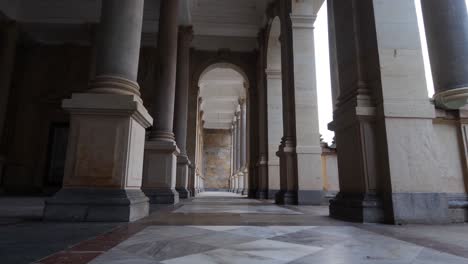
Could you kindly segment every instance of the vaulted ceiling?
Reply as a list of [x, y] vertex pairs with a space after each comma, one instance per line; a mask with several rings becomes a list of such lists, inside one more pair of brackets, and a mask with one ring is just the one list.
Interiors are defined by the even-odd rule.
[[[258, 31], [263, 25], [265, 11], [268, 4], [271, 0], [180, 0], [179, 24], [193, 24], [195, 36], [193, 43], [194, 48], [209, 50], [216, 50], [220, 48], [229, 48], [233, 50], [253, 50], [256, 46], [256, 38]], [[7, 16], [20, 22], [23, 28], [32, 38], [42, 42], [53, 43], [68, 42], [89, 43], [91, 39], [92, 26], [99, 22], [101, 0], [0, 0], [0, 10]], [[156, 45], [156, 34], [158, 30], [159, 10], [160, 0], [145, 0], [145, 7], [143, 33], [143, 45]]]
[[224, 68], [215, 68], [206, 73], [202, 78], [199, 84], [200, 90], [199, 96], [202, 98], [201, 110], [203, 113], [204, 128], [211, 129], [229, 129], [233, 120], [237, 108], [239, 104], [239, 98], [245, 98], [246, 93], [244, 77], [236, 71], [230, 68], [222, 67]]

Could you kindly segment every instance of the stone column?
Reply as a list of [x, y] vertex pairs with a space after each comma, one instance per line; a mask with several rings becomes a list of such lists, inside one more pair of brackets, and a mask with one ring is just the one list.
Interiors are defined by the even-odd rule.
[[424, 18], [425, 27], [430, 58], [435, 91], [434, 99], [437, 106], [446, 109], [458, 109], [467, 103], [468, 94], [468, 14], [465, 0], [452, 0], [448, 1], [426, 0], [421, 1]]
[[236, 186], [236, 191], [234, 192], [238, 193], [242, 192], [241, 181], [243, 182], [242, 162], [242, 133], [241, 118], [242, 120], [241, 112], [241, 108], [240, 103], [237, 107], [236, 120], [236, 128], [237, 132], [236, 133], [237, 141], [236, 145], [237, 151], [237, 165]]
[[0, 45], [0, 185], [3, 181], [2, 180], [4, 168], [5, 156], [6, 155], [5, 151], [6, 147], [4, 146], [3, 133], [5, 126], [5, 122], [7, 115], [8, 100], [11, 87], [11, 82], [16, 54], [17, 36], [18, 30], [16, 22], [7, 21], [0, 25], [0, 34], [3, 41]]
[[138, 67], [144, 4], [144, 0], [103, 0], [97, 47], [96, 74], [87, 93], [73, 94], [71, 99], [64, 100], [63, 107], [70, 112], [71, 125], [63, 187], [54, 197], [46, 200], [43, 219], [66, 221], [133, 221], [148, 215], [149, 206], [148, 199], [141, 190], [145, 129], [151, 125], [152, 119], [145, 109], [139, 96], [139, 87], [136, 82]]
[[266, 51], [267, 39], [265, 35], [265, 30], [262, 30], [258, 37], [259, 47], [258, 78], [257, 76], [258, 86], [258, 127], [259, 131], [258, 142], [259, 155], [257, 164], [258, 170], [258, 184], [256, 198], [261, 199], [268, 199], [268, 188], [269, 190], [268, 176], [268, 112], [266, 78]]
[[297, 144], [298, 176], [298, 203], [302, 205], [306, 204], [313, 205], [320, 205], [325, 202], [325, 194], [323, 188], [323, 184], [321, 160], [322, 150], [320, 146], [319, 118], [316, 79], [314, 25], [318, 11], [324, 0], [310, 0], [306, 1], [293, 1], [293, 9], [291, 14], [293, 38], [294, 70], [294, 74]]
[[281, 23], [281, 53], [282, 95], [283, 117], [283, 138], [277, 154], [280, 159], [280, 167], [281, 189], [275, 197], [276, 203], [281, 204], [298, 204], [298, 164], [296, 148], [296, 113], [295, 92], [294, 69], [293, 37], [291, 17], [291, 1], [279, 1], [279, 16]]
[[233, 185], [232, 192], [236, 192], [237, 175], [238, 167], [238, 149], [237, 145], [238, 141], [237, 132], [238, 132], [237, 127], [237, 113], [235, 113], [233, 120], [233, 126], [232, 124], [233, 130], [233, 147], [232, 145], [233, 151], [233, 173], [232, 177]]
[[143, 181], [142, 189], [149, 198], [151, 203], [162, 204], [174, 204], [179, 202], [179, 195], [175, 189], [176, 179], [177, 157], [180, 152], [176, 144], [173, 130], [174, 112], [176, 77], [178, 32], [178, 18], [179, 0], [162, 0], [160, 8], [159, 30], [158, 37], [158, 66], [157, 87], [155, 87], [155, 94], [152, 113], [156, 120], [148, 140], [145, 146], [145, 155]]
[[240, 139], [239, 144], [240, 142], [240, 161], [239, 186], [238, 193], [242, 194], [246, 191], [245, 187], [246, 177], [248, 173], [247, 160], [247, 150], [246, 145], [247, 135], [246, 124], [247, 126], [246, 119], [247, 119], [246, 112], [246, 101], [244, 97], [239, 100], [239, 106], [240, 110], [239, 115], [239, 121]]
[[180, 27], [179, 30], [178, 49], [177, 68], [176, 94], [174, 128], [176, 140], [178, 146], [180, 150], [180, 153], [177, 158], [176, 186], [176, 190], [179, 194], [180, 198], [185, 199], [190, 197], [190, 194], [187, 188], [188, 186], [189, 168], [190, 162], [186, 150], [187, 128], [188, 101], [189, 79], [189, 68], [190, 46], [193, 36], [193, 30], [191, 26], [189, 27]]
[[231, 127], [231, 169], [230, 182], [230, 186], [229, 190], [231, 193], [234, 189], [234, 183], [235, 165], [236, 163], [235, 158], [236, 154], [235, 153], [235, 127], [234, 122], [232, 122]]

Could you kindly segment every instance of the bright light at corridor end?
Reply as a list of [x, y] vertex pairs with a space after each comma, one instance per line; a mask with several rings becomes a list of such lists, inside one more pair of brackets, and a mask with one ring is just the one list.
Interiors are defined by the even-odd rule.
[[[331, 93], [331, 87], [329, 55], [328, 31], [327, 10], [327, 2], [325, 1], [319, 12], [315, 25], [315, 39], [316, 61], [317, 83], [317, 87], [319, 118], [319, 128], [325, 142], [331, 143], [333, 141], [334, 133], [328, 130], [328, 125], [333, 119], [333, 111]], [[429, 56], [422, 11], [421, 4], [421, 0], [414, 0], [416, 9], [422, 49], [425, 71], [427, 85], [428, 97], [432, 98], [434, 94], [434, 87]], [[468, 12], [468, 0], [465, 0], [467, 7]], [[440, 0], [444, 2], [448, 0]]]

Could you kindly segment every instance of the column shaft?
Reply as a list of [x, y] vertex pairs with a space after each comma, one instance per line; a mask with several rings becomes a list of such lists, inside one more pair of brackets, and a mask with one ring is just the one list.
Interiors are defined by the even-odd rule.
[[97, 60], [96, 71], [96, 76], [107, 75], [116, 75], [133, 81], [137, 80], [142, 25], [140, 16], [135, 16], [135, 14], [140, 13], [143, 7], [144, 1], [136, 1], [136, 3], [129, 1], [122, 1], [117, 4], [112, 0], [102, 0], [102, 12], [101, 21], [98, 30]]
[[452, 0], [448, 1], [430, 0], [421, 1], [424, 18], [425, 28], [430, 58], [435, 91], [436, 93], [434, 98], [438, 107], [449, 109], [458, 109], [466, 104], [468, 96], [468, 19], [467, 7], [465, 0]]
[[247, 133], [246, 124], [247, 126], [246, 119], [247, 119], [246, 112], [246, 101], [243, 97], [239, 101], [240, 111], [239, 115], [240, 117], [239, 123], [240, 129], [240, 165], [239, 184], [239, 188], [238, 192], [242, 194], [244, 194], [245, 188], [244, 189], [245, 185], [246, 174], [248, 173], [247, 161], [247, 150], [246, 145]]
[[256, 197], [260, 199], [268, 199], [268, 185], [269, 187], [268, 178], [268, 109], [266, 79], [266, 53], [267, 39], [265, 35], [265, 30], [262, 30], [258, 37], [259, 46], [258, 71], [258, 88], [258, 131], [259, 129], [258, 143], [259, 155], [257, 164], [258, 168], [258, 188]]
[[174, 130], [177, 144], [180, 150], [177, 160], [176, 185], [176, 189], [179, 194], [179, 197], [184, 199], [190, 196], [189, 192], [187, 188], [188, 186], [189, 168], [190, 162], [188, 158], [186, 148], [187, 130], [188, 102], [189, 80], [189, 68], [190, 46], [193, 36], [193, 32], [192, 27], [180, 27], [179, 31], [178, 49], [177, 66], [176, 96], [175, 105], [175, 109]]
[[173, 142], [174, 138], [173, 129], [176, 79], [177, 54], [178, 32], [178, 16], [179, 0], [161, 0], [158, 40], [158, 76], [157, 87], [155, 87], [155, 92], [153, 110], [152, 114], [156, 117], [150, 139], [168, 140]]
[[176, 183], [177, 161], [179, 150], [176, 144], [173, 131], [176, 77], [178, 38], [178, 20], [179, 0], [162, 0], [160, 7], [159, 32], [158, 35], [157, 80], [157, 85], [155, 91], [152, 113], [155, 118], [155, 122], [145, 147], [145, 163], [142, 189], [150, 199], [151, 203], [160, 204], [174, 204], [179, 202], [179, 195], [175, 188]]

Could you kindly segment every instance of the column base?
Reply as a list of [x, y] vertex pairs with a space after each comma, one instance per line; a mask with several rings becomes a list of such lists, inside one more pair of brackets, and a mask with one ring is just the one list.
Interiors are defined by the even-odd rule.
[[149, 212], [149, 200], [141, 190], [121, 190], [99, 189], [62, 189], [53, 197], [46, 200], [43, 219], [47, 221], [93, 222], [131, 222], [142, 218], [148, 216]]
[[281, 205], [297, 205], [298, 203], [298, 196], [297, 192], [285, 191], [279, 191], [275, 196], [275, 203]]
[[261, 199], [264, 200], [269, 199], [268, 191], [267, 190], [263, 190], [261, 191], [257, 191], [255, 195], [255, 196], [257, 199]]
[[149, 199], [150, 204], [175, 204], [179, 203], [179, 194], [175, 189], [165, 188], [154, 188], [150, 189], [142, 189], [142, 190], [146, 195]]
[[280, 192], [281, 191], [276, 189], [272, 190], [271, 189], [269, 190], [268, 191], [268, 199], [273, 200], [275, 199], [276, 195], [276, 194]]
[[326, 205], [325, 192], [321, 190], [299, 190], [298, 193], [298, 203], [301, 205]]
[[384, 213], [382, 200], [374, 194], [347, 194], [340, 192], [334, 199], [330, 200], [330, 204], [329, 208], [331, 217], [334, 218], [346, 221], [354, 222], [369, 223], [380, 223], [384, 222]]
[[187, 199], [190, 198], [190, 193], [187, 188], [188, 184], [189, 170], [190, 161], [189, 161], [187, 156], [181, 155], [180, 154], [177, 158], [176, 186], [176, 190], [179, 194], [179, 198], [183, 199]]
[[257, 190], [255, 190], [249, 189], [247, 193], [248, 198], [255, 199], [257, 198]]
[[174, 141], [154, 140], [152, 141], [147, 141], [145, 145], [145, 152], [142, 189], [150, 199], [150, 203], [155, 204], [174, 204], [179, 202], [179, 195], [177, 191], [175, 191], [176, 180], [177, 158], [179, 151]]
[[175, 189], [179, 195], [179, 198], [182, 199], [189, 199], [191, 196], [189, 191], [185, 188], [177, 188]]

